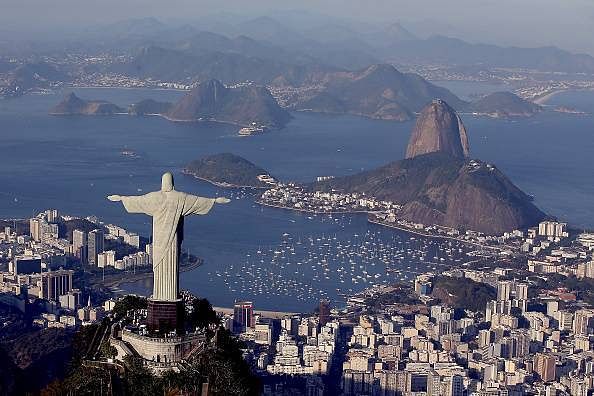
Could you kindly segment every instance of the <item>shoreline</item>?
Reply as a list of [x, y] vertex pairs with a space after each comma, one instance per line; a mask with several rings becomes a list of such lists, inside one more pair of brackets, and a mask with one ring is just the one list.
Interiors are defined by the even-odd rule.
[[78, 86], [68, 86], [63, 90], [70, 89], [111, 89], [134, 90], [152, 90], [167, 91], [184, 92], [188, 92], [190, 89], [171, 88], [153, 87], [133, 87], [111, 86], [94, 86], [92, 85]]
[[266, 186], [259, 187], [255, 186], [239, 185], [228, 183], [222, 182], [218, 182], [198, 176], [193, 173], [185, 168], [180, 172], [185, 175], [208, 183], [217, 187], [223, 188], [236, 189], [241, 189], [248, 188], [254, 190], [263, 190], [271, 188]]
[[[280, 311], [258, 310], [253, 310], [254, 314], [257, 314], [265, 318], [277, 319], [281, 319], [286, 316], [291, 316], [303, 313], [304, 312], [288, 312]], [[218, 313], [225, 314], [233, 314], [234, 310], [233, 308], [213, 306], [213, 310]]]
[[531, 101], [539, 105], [546, 105], [549, 100], [558, 95], [567, 92], [594, 91], [594, 88], [565, 88], [563, 89], [555, 89], [550, 92], [546, 93], [542, 95], [538, 96]]
[[408, 233], [428, 238], [448, 239], [482, 248], [501, 251], [502, 249], [494, 246], [482, 245], [478, 243], [465, 240], [450, 236], [442, 235], [436, 235], [428, 234], [424, 232], [414, 230], [395, 224], [391, 224], [385, 223], [368, 217], [368, 222], [374, 224], [386, 227], [400, 230]]
[[260, 205], [273, 208], [289, 210], [298, 212], [318, 214], [370, 214], [377, 213], [374, 211], [357, 211], [353, 210], [349, 211], [317, 211], [313, 210], [296, 208], [277, 205], [272, 204], [264, 202], [258, 199], [254, 202]]

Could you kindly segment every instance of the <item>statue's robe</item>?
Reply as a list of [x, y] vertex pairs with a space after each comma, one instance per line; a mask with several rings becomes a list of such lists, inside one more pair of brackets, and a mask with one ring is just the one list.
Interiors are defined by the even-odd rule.
[[141, 196], [122, 196], [122, 202], [126, 210], [130, 213], [142, 213], [153, 217], [153, 231], [152, 252], [154, 280], [152, 299], [162, 301], [176, 301], [179, 297], [179, 258], [181, 245], [183, 238], [183, 232], [184, 216], [195, 214], [200, 215], [207, 214], [215, 203], [215, 199], [200, 197], [173, 190], [152, 192]]

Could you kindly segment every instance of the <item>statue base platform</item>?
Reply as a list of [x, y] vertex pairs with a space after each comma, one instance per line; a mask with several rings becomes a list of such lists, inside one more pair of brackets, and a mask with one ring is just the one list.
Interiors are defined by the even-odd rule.
[[117, 360], [123, 360], [125, 356], [139, 356], [142, 360], [143, 365], [148, 368], [155, 374], [160, 375], [170, 370], [179, 371], [179, 366], [182, 362], [195, 354], [201, 353], [207, 347], [207, 341], [204, 334], [193, 333], [181, 336], [165, 337], [141, 335], [129, 330], [123, 329], [114, 337], [110, 337], [110, 344], [115, 347], [118, 353]]
[[163, 301], [148, 299], [148, 308], [147, 323], [149, 331], [154, 334], [166, 334], [174, 331], [180, 335], [184, 333], [184, 306], [182, 300], [170, 301]]

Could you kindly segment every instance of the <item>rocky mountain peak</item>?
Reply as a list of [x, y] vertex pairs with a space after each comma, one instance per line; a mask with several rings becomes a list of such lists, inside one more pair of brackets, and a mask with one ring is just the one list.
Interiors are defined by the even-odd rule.
[[422, 110], [418, 117], [409, 142], [406, 153], [406, 158], [413, 158], [419, 155], [435, 152], [442, 152], [457, 158], [466, 158], [469, 154], [469, 145], [465, 126], [456, 111], [443, 100], [435, 99]]

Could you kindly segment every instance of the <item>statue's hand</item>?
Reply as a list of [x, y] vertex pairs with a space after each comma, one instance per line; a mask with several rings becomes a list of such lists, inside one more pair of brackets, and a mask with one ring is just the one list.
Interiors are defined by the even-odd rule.
[[230, 202], [230, 199], [229, 199], [225, 197], [219, 197], [215, 199], [215, 202], [218, 204], [226, 204]]
[[110, 195], [106, 198], [109, 198], [107, 199], [114, 202], [118, 202], [122, 200], [122, 197], [119, 195]]

